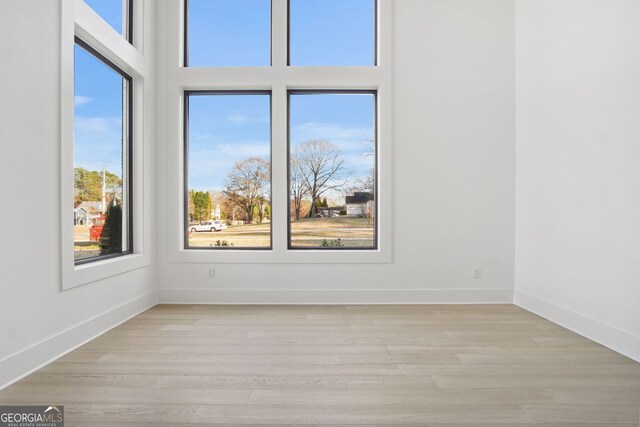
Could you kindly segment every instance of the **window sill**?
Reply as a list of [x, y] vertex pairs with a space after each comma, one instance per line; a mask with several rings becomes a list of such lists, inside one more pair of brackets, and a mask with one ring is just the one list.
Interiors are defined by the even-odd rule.
[[79, 265], [63, 267], [62, 288], [64, 290], [70, 289], [100, 280], [119, 275], [131, 271], [151, 265], [150, 264], [150, 257], [145, 254], [134, 254], [136, 253], [117, 257], [105, 259]]
[[390, 251], [376, 250], [315, 250], [311, 249], [299, 250], [252, 250], [248, 251], [238, 250], [194, 250], [184, 249], [175, 251], [169, 253], [169, 262], [176, 263], [200, 263], [223, 264], [349, 264], [375, 264], [392, 263]]

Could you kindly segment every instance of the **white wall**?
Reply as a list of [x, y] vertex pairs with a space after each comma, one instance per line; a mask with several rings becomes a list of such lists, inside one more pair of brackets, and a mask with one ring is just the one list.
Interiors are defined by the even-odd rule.
[[632, 0], [516, 0], [517, 156], [516, 302], [551, 319], [640, 361], [640, 145], [640, 2]]
[[[159, 287], [162, 300], [170, 302], [447, 302], [510, 301], [516, 273], [516, 302], [633, 357], [640, 359], [639, 269], [640, 213], [640, 78], [640, 3], [634, 0], [516, 0], [514, 31], [514, 5], [512, 0], [405, 0], [394, 2], [394, 34], [393, 263], [372, 265], [292, 264], [218, 264], [216, 280], [206, 279], [207, 264], [168, 262], [166, 247], [167, 178], [163, 171], [168, 162], [166, 145], [177, 143], [158, 136], [158, 149], [153, 153], [156, 124], [172, 119], [160, 102], [155, 124], [153, 99], [148, 90], [145, 175], [158, 181], [144, 197], [149, 220], [158, 232], [147, 244], [158, 247], [158, 260], [149, 267], [62, 292], [60, 288], [59, 123], [59, 2], [55, 1], [3, 1], [0, 22], [1, 93], [0, 234], [0, 387], [155, 302], [155, 290]], [[152, 65], [154, 48], [154, 2], [145, 2], [150, 14], [145, 31], [145, 51]], [[473, 280], [470, 269], [481, 266], [483, 278]], [[148, 76], [147, 90], [154, 86], [154, 76]], [[164, 53], [160, 50], [157, 65], [163, 65]], [[166, 71], [159, 67], [159, 83]]]
[[[60, 44], [60, 1], [23, 1], [1, 1], [0, 26], [1, 89], [0, 104], [0, 145], [0, 326], [0, 387], [155, 303], [156, 299], [156, 274], [153, 266], [61, 292], [60, 225]], [[153, 21], [149, 20], [145, 31], [146, 51], [152, 52]], [[154, 165], [149, 155], [145, 167], [148, 178], [153, 177]], [[150, 120], [145, 129], [149, 142], [153, 142], [153, 124]], [[153, 206], [153, 193], [145, 193], [145, 202]], [[153, 103], [149, 103], [148, 118], [153, 119]], [[153, 84], [152, 76], [148, 76], [147, 89]], [[151, 213], [146, 220], [153, 221]]]
[[[394, 67], [393, 208], [393, 262], [389, 264], [359, 265], [305, 264], [218, 264], [215, 280], [207, 279], [207, 264], [169, 262], [165, 249], [160, 245], [159, 260], [160, 299], [166, 302], [293, 302], [319, 303], [332, 302], [511, 302], [513, 286], [515, 185], [514, 156], [514, 51], [513, 2], [502, 0], [403, 0], [394, 2]], [[159, 206], [167, 206], [167, 188], [176, 187], [159, 173]], [[166, 232], [171, 226], [164, 212], [159, 212], [159, 240], [166, 241]], [[158, 151], [159, 170], [165, 170], [168, 160], [165, 149]], [[482, 267], [483, 278], [472, 279], [473, 266]], [[158, 115], [160, 121], [177, 120], [166, 113]], [[164, 49], [175, 49], [178, 43], [161, 43]], [[177, 144], [172, 140], [160, 140], [164, 144]]]

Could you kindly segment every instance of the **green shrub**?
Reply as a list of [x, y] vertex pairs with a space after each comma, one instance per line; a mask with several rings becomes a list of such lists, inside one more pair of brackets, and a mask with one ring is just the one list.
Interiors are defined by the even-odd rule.
[[330, 240], [324, 239], [323, 240], [321, 244], [322, 247], [342, 247], [344, 246], [342, 243], [340, 238], [334, 240]]
[[218, 240], [211, 246], [220, 247], [231, 247], [235, 245], [225, 240]]

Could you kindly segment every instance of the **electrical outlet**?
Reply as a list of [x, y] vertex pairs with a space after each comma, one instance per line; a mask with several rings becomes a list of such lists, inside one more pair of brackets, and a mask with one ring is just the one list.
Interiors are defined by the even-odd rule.
[[472, 277], [475, 278], [480, 278], [481, 276], [481, 268], [477, 267], [474, 267], [472, 270]]
[[215, 277], [215, 267], [211, 267], [208, 269], [208, 273], [207, 277], [210, 279], [214, 279]]

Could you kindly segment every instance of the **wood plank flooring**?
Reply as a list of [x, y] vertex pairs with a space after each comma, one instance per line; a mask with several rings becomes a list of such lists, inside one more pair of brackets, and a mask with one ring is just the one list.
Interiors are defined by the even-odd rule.
[[392, 426], [488, 424], [518, 425], [548, 423], [564, 425], [640, 425], [640, 364], [513, 305], [343, 306], [252, 306], [158, 305], [0, 392], [0, 404], [64, 404], [67, 426], [146, 425], [388, 425]]

